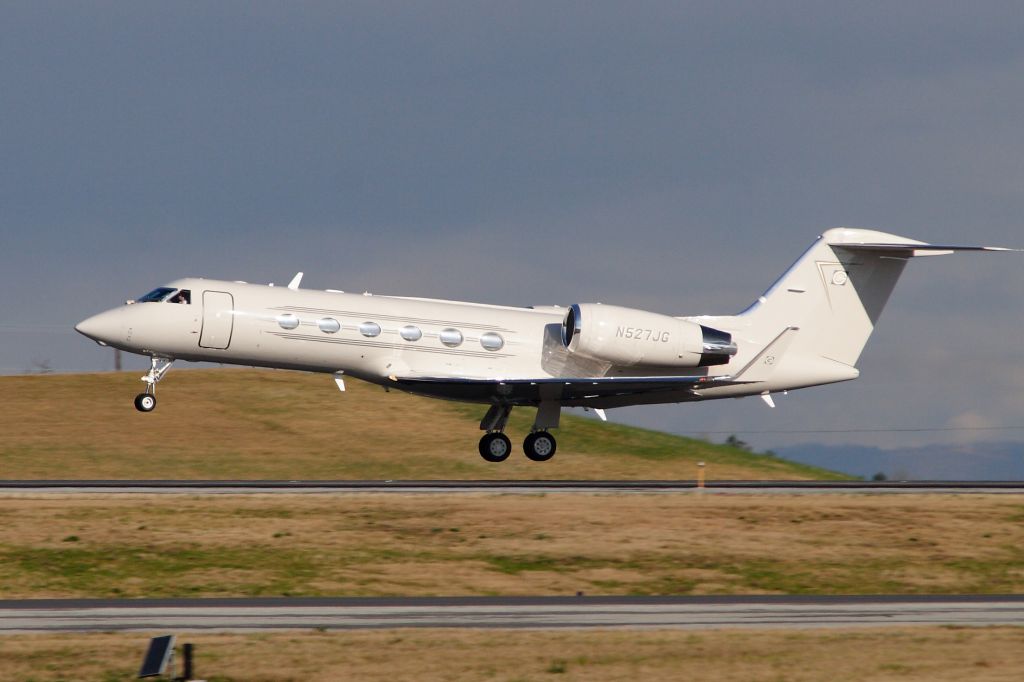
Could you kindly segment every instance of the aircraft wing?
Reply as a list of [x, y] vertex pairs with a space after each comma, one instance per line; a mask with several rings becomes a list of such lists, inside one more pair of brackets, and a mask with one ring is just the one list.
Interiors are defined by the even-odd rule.
[[694, 392], [705, 388], [740, 383], [727, 376], [660, 376], [656, 377], [602, 377], [580, 378], [504, 379], [475, 379], [440, 377], [392, 377], [392, 381], [408, 392], [466, 401], [515, 405], [536, 405], [542, 401], [557, 401], [565, 404], [584, 403], [589, 400], [662, 392]]

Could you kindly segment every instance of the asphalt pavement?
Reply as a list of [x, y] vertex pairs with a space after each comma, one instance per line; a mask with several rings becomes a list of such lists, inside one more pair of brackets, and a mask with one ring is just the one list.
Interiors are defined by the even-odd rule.
[[990, 596], [956, 595], [948, 596], [648, 597], [548, 597], [301, 599], [26, 600], [0, 601], [0, 633], [111, 631], [206, 630], [235, 632], [294, 629], [480, 628], [546, 629], [551, 628], [661, 628], [682, 629], [763, 628], [834, 628], [925, 625], [986, 626], [1005, 625], [1024, 626], [1024, 595]]
[[0, 480], [0, 494], [39, 492], [72, 494], [159, 493], [173, 494], [316, 493], [494, 493], [505, 494], [572, 493], [687, 493], [720, 494], [738, 493], [795, 494], [856, 493], [865, 494], [909, 494], [932, 493], [967, 494], [1024, 494], [1024, 481], [898, 481], [876, 482], [852, 481], [798, 481], [786, 480], [738, 481], [720, 480], [708, 481], [703, 486], [691, 480], [341, 480]]

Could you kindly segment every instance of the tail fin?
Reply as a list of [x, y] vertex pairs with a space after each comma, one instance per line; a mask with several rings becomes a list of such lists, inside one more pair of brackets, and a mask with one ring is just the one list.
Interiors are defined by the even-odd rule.
[[774, 341], [785, 330], [789, 330], [784, 358], [771, 358], [772, 362], [785, 365], [774, 369], [772, 383], [781, 382], [793, 387], [855, 378], [859, 374], [854, 367], [888, 300], [908, 260], [915, 256], [947, 254], [962, 250], [1010, 250], [990, 247], [937, 246], [886, 233], [861, 229], [835, 228], [827, 231], [746, 311], [732, 318], [719, 318], [753, 346], [752, 352], [739, 359], [742, 374], [754, 370], [758, 353]]

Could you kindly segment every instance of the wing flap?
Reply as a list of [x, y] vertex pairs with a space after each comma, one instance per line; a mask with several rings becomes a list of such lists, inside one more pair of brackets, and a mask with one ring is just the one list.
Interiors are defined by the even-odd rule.
[[663, 377], [624, 377], [507, 379], [474, 379], [443, 377], [393, 377], [392, 381], [405, 391], [451, 399], [512, 405], [535, 405], [550, 400], [565, 403], [582, 403], [590, 400], [660, 392], [694, 392], [702, 389], [729, 384], [740, 383], [727, 376], [687, 376]]

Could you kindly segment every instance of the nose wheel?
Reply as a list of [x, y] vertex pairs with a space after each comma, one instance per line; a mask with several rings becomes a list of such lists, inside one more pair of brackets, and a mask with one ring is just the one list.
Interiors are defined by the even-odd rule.
[[134, 400], [134, 404], [136, 409], [141, 412], [149, 412], [156, 408], [156, 400], [154, 395], [147, 393], [137, 394]]
[[510, 440], [505, 434], [498, 432], [484, 434], [479, 443], [479, 451], [481, 455], [486, 461], [495, 463], [504, 461], [508, 458], [512, 449]]
[[530, 460], [539, 462], [548, 461], [554, 456], [557, 445], [554, 437], [548, 431], [537, 431], [530, 434], [525, 438], [523, 446], [525, 454]]

